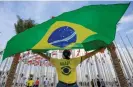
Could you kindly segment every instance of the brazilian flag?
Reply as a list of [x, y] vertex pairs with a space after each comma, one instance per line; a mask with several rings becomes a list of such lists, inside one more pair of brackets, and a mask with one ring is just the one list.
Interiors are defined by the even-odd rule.
[[45, 22], [41, 24], [36, 25], [36, 26], [21, 33], [15, 36], [9, 40], [6, 46], [6, 48], [4, 52], [3, 59], [5, 59], [5, 58], [13, 55], [14, 54], [23, 52], [29, 50], [40, 51], [58, 49], [74, 49], [79, 48], [77, 49], [83, 48], [87, 51], [97, 49], [101, 47], [107, 46], [109, 44], [114, 40], [116, 31], [116, 26], [118, 22], [126, 10], [128, 8], [129, 4], [113, 4], [109, 5], [95, 5], [85, 6], [76, 10], [70, 11], [71, 12], [66, 12]]

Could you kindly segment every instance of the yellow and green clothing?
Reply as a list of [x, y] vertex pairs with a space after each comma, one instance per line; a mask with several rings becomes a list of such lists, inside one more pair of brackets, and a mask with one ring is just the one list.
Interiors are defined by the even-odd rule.
[[79, 57], [78, 58], [74, 58], [67, 60], [68, 59], [63, 59], [51, 58], [50, 61], [53, 65], [55, 68], [56, 66], [56, 70], [58, 74], [58, 78], [60, 82], [61, 81], [65, 83], [72, 84], [70, 83], [75, 83], [77, 79], [76, 74], [76, 68], [78, 64], [81, 64], [79, 63], [85, 59], [86, 58]]
[[34, 85], [34, 81], [32, 80], [28, 80], [27, 82], [27, 86], [33, 86]]

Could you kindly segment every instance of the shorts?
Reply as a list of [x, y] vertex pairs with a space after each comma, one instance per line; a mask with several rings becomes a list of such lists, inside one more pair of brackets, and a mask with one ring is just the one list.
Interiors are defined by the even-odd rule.
[[56, 87], [78, 87], [77, 83], [69, 84], [59, 81]]
[[39, 85], [35, 85], [34, 87], [39, 87]]

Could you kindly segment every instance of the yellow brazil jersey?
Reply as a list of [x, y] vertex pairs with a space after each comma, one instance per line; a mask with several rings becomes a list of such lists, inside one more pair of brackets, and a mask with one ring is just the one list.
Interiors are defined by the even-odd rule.
[[27, 82], [27, 86], [33, 86], [34, 85], [34, 81], [32, 80], [28, 80]]
[[59, 81], [65, 82], [66, 83], [70, 83], [68, 84], [76, 82], [76, 78], [77, 80], [76, 75], [76, 69], [77, 65], [81, 62], [81, 57], [77, 57], [79, 58], [73, 58], [68, 60], [66, 59], [59, 59], [51, 58], [50, 61], [53, 65], [55, 68], [56, 66], [56, 70], [58, 74], [58, 77]]

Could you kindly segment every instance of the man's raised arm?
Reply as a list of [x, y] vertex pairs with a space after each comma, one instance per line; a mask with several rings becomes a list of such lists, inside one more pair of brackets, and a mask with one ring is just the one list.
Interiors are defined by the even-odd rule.
[[82, 61], [86, 59], [91, 57], [97, 53], [105, 50], [105, 48], [100, 48], [102, 49], [98, 49], [88, 53], [84, 56], [81, 56], [82, 60]]

